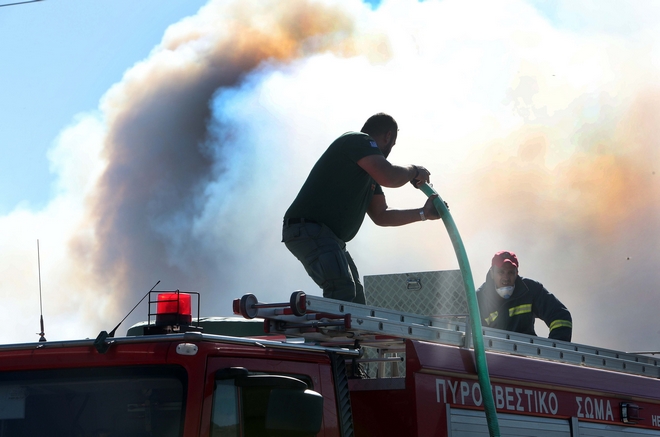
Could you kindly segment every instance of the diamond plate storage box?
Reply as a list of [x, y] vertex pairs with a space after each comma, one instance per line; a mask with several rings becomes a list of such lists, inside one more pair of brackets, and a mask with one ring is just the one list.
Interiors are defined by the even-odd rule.
[[413, 273], [388, 274], [364, 276], [364, 283], [366, 303], [370, 305], [404, 312], [444, 318], [449, 317], [464, 316], [468, 314], [468, 309], [463, 281], [460, 270], [447, 270]]

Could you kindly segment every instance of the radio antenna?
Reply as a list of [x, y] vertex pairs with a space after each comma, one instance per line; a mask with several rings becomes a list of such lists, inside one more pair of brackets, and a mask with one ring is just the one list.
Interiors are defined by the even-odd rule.
[[37, 238], [38, 265], [39, 285], [40, 311], [40, 326], [41, 330], [39, 334], [40, 338], [39, 337], [39, 342], [46, 342], [44, 328], [43, 314], [42, 297], [41, 277], [40, 268], [40, 256], [39, 241]]
[[156, 284], [143, 297], [133, 308], [118, 324], [109, 334], [107, 331], [101, 331], [97, 337], [94, 342], [94, 346], [98, 352], [102, 354], [106, 353], [110, 346], [113, 341], [106, 342], [106, 338], [113, 338], [116, 332], [119, 327], [126, 319], [137, 307], [153, 290], [160, 282], [159, 279]]

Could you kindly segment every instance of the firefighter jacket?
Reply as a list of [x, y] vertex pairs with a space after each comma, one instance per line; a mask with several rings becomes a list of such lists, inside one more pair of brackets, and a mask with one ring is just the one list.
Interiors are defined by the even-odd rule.
[[549, 328], [549, 338], [564, 341], [571, 341], [572, 333], [572, 320], [570, 312], [555, 296], [546, 290], [542, 284], [534, 280], [518, 276], [515, 282], [515, 288], [510, 298], [504, 299], [496, 292], [494, 281], [489, 271], [486, 281], [476, 292], [482, 322], [482, 326], [527, 334], [535, 335], [534, 323], [536, 318], [543, 320]]

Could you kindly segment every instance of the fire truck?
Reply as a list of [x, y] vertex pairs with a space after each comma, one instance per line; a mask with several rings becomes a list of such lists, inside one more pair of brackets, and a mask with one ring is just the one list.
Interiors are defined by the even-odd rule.
[[[212, 318], [192, 317], [196, 293], [172, 292], [149, 292], [148, 320], [129, 329], [126, 336], [103, 333], [95, 339], [17, 344], [0, 346], [0, 437], [117, 437], [315, 436], [319, 437], [372, 436], [489, 436], [483, 404], [484, 393], [477, 379], [469, 324], [461, 318], [440, 318], [335, 300], [294, 292], [288, 302], [262, 303], [252, 293], [233, 300], [234, 317]], [[482, 328], [499, 428], [502, 436], [660, 436], [660, 365], [652, 355], [626, 353], [509, 332]]]
[[[200, 318], [200, 293], [148, 291], [147, 321], [131, 327], [123, 338], [114, 336], [123, 319], [110, 333], [103, 331], [93, 340], [45, 342], [42, 318], [40, 342], [0, 346], [0, 437], [250, 437], [273, 436], [300, 437], [446, 437], [501, 436], [587, 437], [660, 436], [660, 367], [654, 355], [622, 352], [481, 327], [478, 315], [471, 272], [459, 234], [440, 196], [433, 200], [447, 228], [458, 257], [463, 286], [459, 294], [467, 297], [467, 311], [444, 311], [460, 299], [450, 293], [421, 296], [430, 290], [446, 290], [452, 275], [405, 275], [401, 278], [376, 278], [367, 306], [293, 292], [287, 302], [263, 303], [250, 293], [234, 300], [232, 318]], [[415, 299], [397, 289], [391, 302], [381, 300], [388, 282], [404, 284], [405, 293], [420, 292]], [[427, 196], [438, 195], [427, 183], [419, 187]], [[198, 305], [193, 319], [193, 297]]]

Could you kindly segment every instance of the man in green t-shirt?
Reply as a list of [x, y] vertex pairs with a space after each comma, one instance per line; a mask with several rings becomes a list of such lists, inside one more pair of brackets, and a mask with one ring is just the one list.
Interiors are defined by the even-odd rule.
[[301, 262], [310, 276], [323, 290], [324, 297], [365, 304], [364, 292], [356, 266], [346, 248], [346, 243], [356, 235], [367, 213], [378, 226], [398, 226], [428, 219], [434, 220], [441, 217], [432, 203], [434, 196], [429, 198], [422, 208], [405, 210], [389, 209], [381, 186], [392, 188], [401, 187], [409, 181], [416, 187], [429, 180], [430, 172], [420, 165], [399, 166], [391, 164], [387, 158], [396, 142], [398, 126], [395, 120], [387, 114], [380, 113], [369, 117], [360, 132], [347, 132], [334, 141], [316, 163], [297, 196], [285, 214], [282, 240], [286, 246]]

